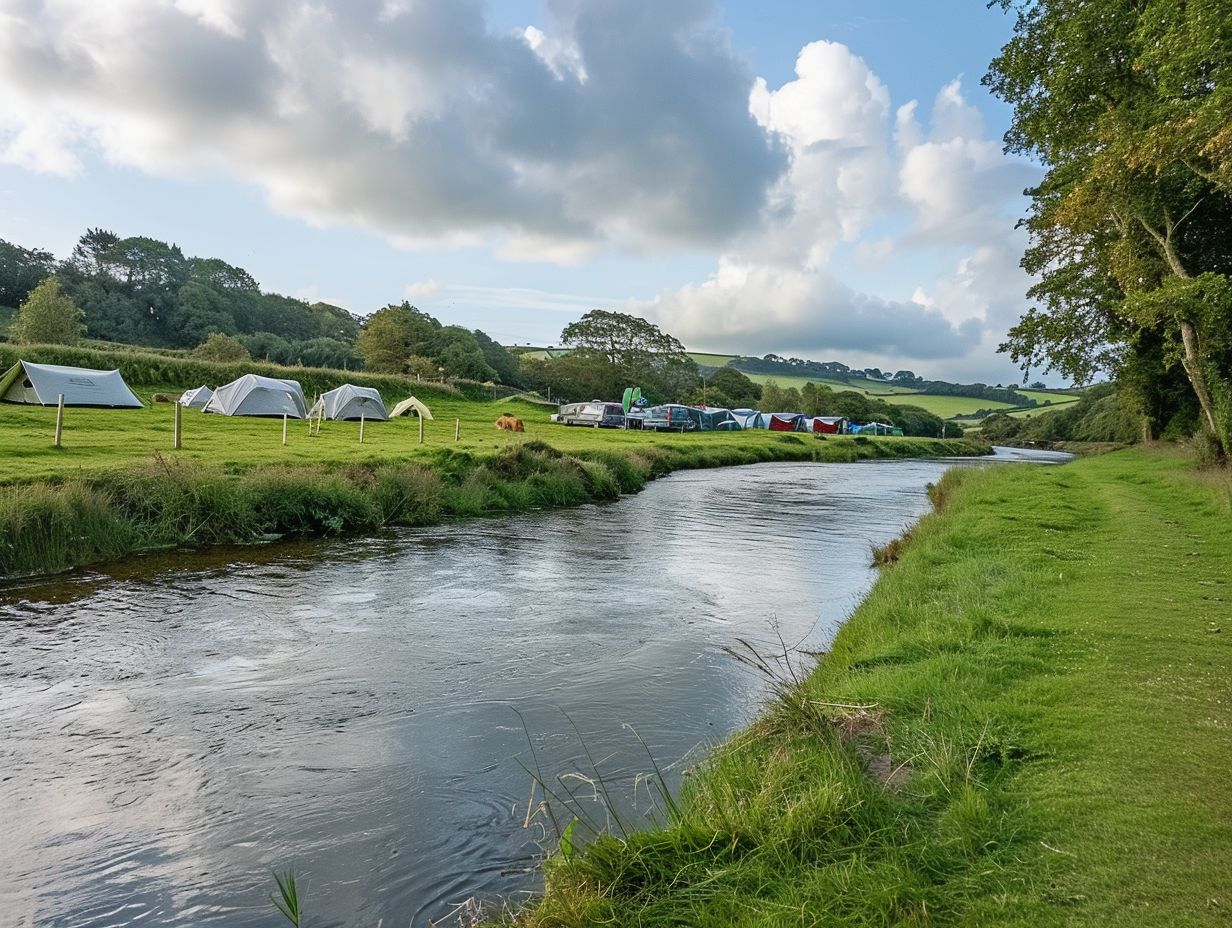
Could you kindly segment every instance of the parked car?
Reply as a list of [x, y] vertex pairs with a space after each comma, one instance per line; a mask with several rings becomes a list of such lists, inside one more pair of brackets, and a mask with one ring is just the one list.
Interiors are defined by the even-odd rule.
[[570, 404], [561, 407], [556, 421], [571, 426], [586, 426], [596, 428], [625, 428], [625, 418], [623, 407], [620, 403], [607, 403], [598, 400], [587, 403]]
[[646, 416], [643, 427], [657, 431], [677, 431], [681, 432], [694, 431], [699, 428], [699, 418], [696, 411], [692, 410], [685, 406], [676, 404], [667, 404], [659, 406], [652, 407], [646, 411]]

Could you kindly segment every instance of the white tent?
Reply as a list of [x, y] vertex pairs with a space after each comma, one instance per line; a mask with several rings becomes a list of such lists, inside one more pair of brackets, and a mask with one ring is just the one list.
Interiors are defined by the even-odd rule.
[[276, 417], [286, 415], [292, 418], [302, 419], [307, 417], [307, 408], [301, 386], [297, 381], [270, 378], [252, 374], [247, 374], [228, 384], [218, 387], [202, 411], [232, 416], [253, 416]]
[[347, 384], [322, 394], [313, 410], [313, 415], [320, 414], [325, 418], [332, 420], [361, 419], [384, 421], [389, 418], [380, 394], [376, 389]]
[[420, 417], [427, 420], [432, 420], [433, 417], [428, 407], [415, 397], [411, 396], [395, 405], [389, 414], [392, 419], [413, 412]]
[[180, 405], [186, 408], [193, 408], [197, 409], [204, 408], [208, 402], [214, 395], [214, 391], [205, 384], [200, 387], [186, 391], [182, 394], [179, 400]]
[[0, 401], [48, 406], [56, 406], [62, 393], [66, 406], [91, 406], [121, 408], [139, 408], [143, 405], [127, 386], [118, 370], [104, 371], [53, 365], [37, 364], [20, 360], [0, 378]]

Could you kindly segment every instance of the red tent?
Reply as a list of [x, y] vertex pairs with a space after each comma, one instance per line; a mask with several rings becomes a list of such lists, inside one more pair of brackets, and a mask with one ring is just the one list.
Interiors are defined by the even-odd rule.
[[814, 417], [812, 421], [812, 429], [814, 433], [837, 434], [842, 432], [844, 424], [847, 421], [841, 417]]

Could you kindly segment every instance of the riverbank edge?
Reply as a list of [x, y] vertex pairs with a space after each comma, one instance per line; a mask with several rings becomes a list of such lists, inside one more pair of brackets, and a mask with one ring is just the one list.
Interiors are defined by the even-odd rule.
[[[544, 864], [545, 890], [536, 901], [483, 924], [539, 928], [564, 926], [947, 925], [1159, 925], [1224, 923], [1220, 897], [1232, 844], [1208, 798], [1232, 753], [1226, 729], [1231, 718], [1220, 683], [1232, 669], [1232, 643], [1215, 636], [1221, 601], [1198, 587], [1185, 603], [1169, 596], [1167, 611], [1191, 620], [1183, 635], [1133, 583], [1151, 563], [1163, 572], [1157, 588], [1168, 593], [1203, 539], [1220, 555], [1206, 584], [1219, 583], [1231, 549], [1229, 476], [1200, 473], [1175, 451], [1138, 449], [1046, 468], [1027, 465], [951, 470], [929, 491], [935, 508], [906, 532], [898, 555], [811, 671], [787, 670], [770, 655], [750, 657], [774, 678], [772, 698], [759, 720], [714, 749], [686, 778], [679, 798], [661, 800], [660, 825], [619, 835], [604, 831], [578, 852], [579, 821]], [[1166, 680], [1180, 698], [1163, 703], [1142, 681]], [[1182, 769], [1156, 746], [1185, 743]], [[1150, 549], [1165, 538], [1176, 562], [1164, 565]], [[571, 808], [557, 806], [555, 820], [568, 823]]]
[[600, 448], [565, 454], [542, 440], [529, 440], [489, 453], [445, 449], [408, 459], [374, 463], [268, 466], [239, 470], [159, 456], [139, 464], [66, 479], [44, 479], [0, 489], [0, 583], [113, 561], [148, 551], [255, 543], [285, 537], [369, 534], [388, 528], [433, 525], [449, 519], [495, 515], [610, 501], [642, 489], [647, 482], [674, 471], [769, 462], [848, 462], [877, 459], [989, 455], [992, 446], [979, 440], [846, 437], [821, 442], [785, 434], [772, 442], [698, 445], [685, 440], [661, 440], [631, 449]]

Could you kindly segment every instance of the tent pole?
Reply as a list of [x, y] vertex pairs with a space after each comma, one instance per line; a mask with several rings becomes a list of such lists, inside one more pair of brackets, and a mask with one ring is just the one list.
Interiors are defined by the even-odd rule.
[[364, 440], [365, 418], [364, 414], [361, 414], [359, 433], [359, 443], [362, 444]]
[[288, 416], [285, 412], [283, 415], [282, 442], [282, 446], [286, 446], [287, 442], [287, 432]]
[[424, 420], [422, 414], [418, 415], [419, 425], [419, 444], [423, 445], [424, 439]]
[[180, 450], [182, 446], [182, 404], [177, 400], [174, 410], [173, 445], [173, 450]]
[[60, 393], [58, 397], [57, 413], [55, 426], [54, 443], [54, 447], [58, 448], [62, 446], [62, 433], [63, 417], [65, 402], [64, 394]]

